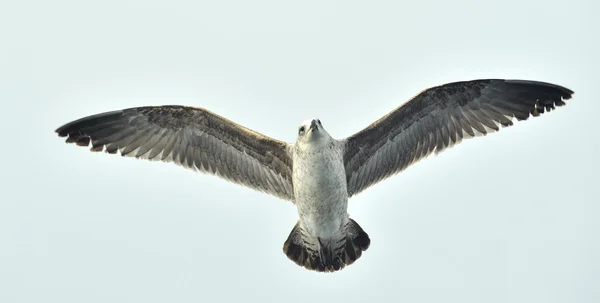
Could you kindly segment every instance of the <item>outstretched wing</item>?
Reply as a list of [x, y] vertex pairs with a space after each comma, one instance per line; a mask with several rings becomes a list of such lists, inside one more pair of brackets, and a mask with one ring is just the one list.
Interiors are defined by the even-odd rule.
[[463, 139], [499, 130], [499, 126], [511, 126], [513, 116], [520, 120], [526, 120], [530, 115], [537, 116], [558, 106], [565, 105], [564, 100], [570, 99], [573, 92], [567, 88], [547, 83], [530, 81], [489, 79], [452, 83], [428, 89], [361, 131], [346, 139], [345, 145], [344, 160], [349, 197], [382, 180], [401, 171], [410, 165], [434, 152], [439, 152], [458, 143]]
[[105, 151], [112, 154], [118, 151], [124, 156], [172, 162], [188, 168], [216, 175], [230, 181], [289, 200], [293, 201], [292, 168], [292, 158], [288, 152], [288, 144], [260, 134], [201, 108], [178, 106], [158, 106], [133, 108], [94, 115], [77, 120], [60, 127], [56, 131], [60, 137], [69, 136], [65, 142], [87, 147], [91, 141], [91, 151]]

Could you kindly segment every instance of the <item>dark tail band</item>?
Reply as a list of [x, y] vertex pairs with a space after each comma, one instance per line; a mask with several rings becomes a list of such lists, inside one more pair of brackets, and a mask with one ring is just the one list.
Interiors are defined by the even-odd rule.
[[308, 235], [302, 228], [299, 221], [295, 226], [283, 246], [283, 250], [290, 260], [307, 269], [322, 272], [334, 272], [342, 269], [347, 265], [354, 263], [357, 259], [361, 257], [363, 251], [367, 250], [370, 244], [370, 238], [358, 224], [351, 218], [348, 224], [345, 238], [325, 244], [320, 238], [314, 243], [307, 241]]

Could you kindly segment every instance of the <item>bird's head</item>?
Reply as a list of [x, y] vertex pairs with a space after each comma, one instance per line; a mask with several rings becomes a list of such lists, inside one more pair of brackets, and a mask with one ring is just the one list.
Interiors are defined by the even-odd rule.
[[298, 135], [297, 142], [303, 145], [307, 144], [313, 146], [319, 146], [328, 143], [332, 138], [324, 128], [320, 120], [315, 118], [316, 119], [309, 119], [302, 122], [298, 129]]

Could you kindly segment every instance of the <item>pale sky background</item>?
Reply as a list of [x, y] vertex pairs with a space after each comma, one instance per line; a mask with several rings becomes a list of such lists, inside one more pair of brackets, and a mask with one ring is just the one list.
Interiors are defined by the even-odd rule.
[[[0, 7], [0, 92], [3, 129], [0, 216], [0, 302], [286, 302], [600, 302], [600, 196], [597, 123], [600, 26], [597, 1], [430, 1], [171, 1], [3, 1]], [[574, 99], [564, 108], [482, 138], [471, 139], [437, 156], [426, 159], [351, 199], [349, 213], [372, 238], [371, 246], [356, 263], [332, 275], [300, 269], [282, 253], [282, 246], [298, 217], [291, 203], [177, 166], [91, 152], [65, 143], [53, 131], [66, 122], [100, 112], [145, 105], [179, 104], [201, 106], [262, 133], [286, 141], [294, 141], [300, 121], [317, 116], [334, 138], [348, 137], [426, 88], [449, 82], [480, 78], [529, 79], [557, 83], [575, 91]]]

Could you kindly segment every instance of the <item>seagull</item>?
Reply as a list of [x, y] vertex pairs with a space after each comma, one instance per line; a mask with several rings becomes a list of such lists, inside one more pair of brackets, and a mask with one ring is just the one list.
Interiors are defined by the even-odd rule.
[[247, 128], [202, 108], [183, 106], [158, 106], [138, 107], [92, 115], [61, 126], [56, 131], [60, 137], [67, 137], [66, 142], [82, 146], [91, 146], [91, 150], [144, 159], [171, 162], [190, 169], [218, 176], [224, 179], [292, 202], [297, 207], [299, 218], [283, 246], [283, 251], [291, 261], [307, 269], [322, 272], [335, 272], [355, 262], [370, 245], [370, 237], [347, 213], [348, 199], [375, 184], [402, 171], [407, 167], [433, 153], [438, 153], [468, 138], [486, 134], [512, 125], [514, 119], [525, 120], [564, 105], [574, 92], [564, 87], [542, 82], [519, 80], [486, 79], [451, 83], [426, 89], [407, 102], [352, 136], [341, 140], [332, 138], [318, 118], [306, 120], [297, 129], [296, 143], [282, 142]]

